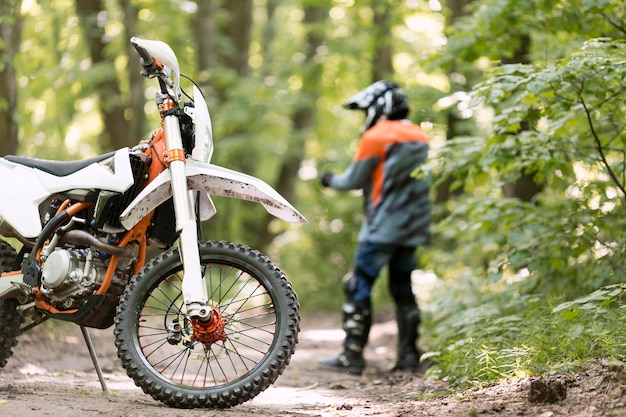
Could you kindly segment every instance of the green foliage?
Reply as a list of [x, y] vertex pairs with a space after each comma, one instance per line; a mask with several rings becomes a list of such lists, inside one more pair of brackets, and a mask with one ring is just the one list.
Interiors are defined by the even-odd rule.
[[[436, 208], [433, 245], [425, 256], [427, 263], [443, 280], [433, 296], [425, 333], [436, 336], [426, 342], [434, 351], [428, 355], [437, 363], [430, 376], [444, 378], [459, 386], [489, 384], [498, 380], [572, 369], [598, 357], [624, 363], [623, 260], [626, 241], [624, 218], [626, 153], [623, 94], [626, 87], [626, 45], [623, 40], [624, 14], [622, 2], [561, 1], [556, 7], [541, 0], [522, 2], [475, 2], [475, 12], [452, 30], [451, 48], [470, 59], [507, 57], [511, 38], [496, 39], [503, 30], [531, 35], [534, 40], [532, 63], [493, 66], [472, 92], [475, 115], [488, 115], [484, 135], [456, 138], [437, 150], [425, 168], [439, 184], [450, 178], [464, 194]], [[543, 190], [528, 202], [504, 197], [503, 189], [525, 174], [530, 174]], [[549, 22], [551, 31], [535, 31]], [[547, 52], [546, 46], [561, 46]], [[472, 32], [469, 39], [460, 36]], [[601, 34], [605, 37], [586, 39]]]
[[533, 57], [548, 61], [559, 59], [587, 39], [602, 36], [621, 37], [623, 30], [624, 9], [622, 1], [606, 0], [601, 1], [587, 0], [527, 0], [523, 1], [509, 0], [482, 0], [471, 2], [468, 8], [469, 13], [456, 24], [446, 29], [449, 34], [449, 41], [443, 61], [461, 58], [468, 63], [486, 59], [495, 63], [514, 55], [520, 44], [521, 35], [530, 35], [534, 41], [532, 45]]
[[[475, 93], [482, 102], [496, 107], [498, 111], [493, 120], [493, 135], [487, 139], [475, 138], [457, 138], [441, 149], [428, 167], [441, 173], [463, 179], [465, 190], [475, 195], [448, 203], [449, 216], [436, 225], [446, 242], [456, 241], [455, 257], [468, 260], [478, 273], [502, 275], [508, 270], [514, 272], [527, 267], [546, 290], [579, 294], [611, 281], [616, 276], [625, 241], [622, 216], [625, 183], [623, 104], [619, 98], [625, 87], [626, 70], [622, 64], [626, 50], [620, 42], [588, 41], [581, 49], [556, 65], [543, 68], [539, 66], [510, 65], [497, 69], [491, 77], [476, 88]], [[535, 172], [535, 180], [545, 184], [544, 192], [532, 204], [504, 198], [500, 191], [504, 181], [514, 182], [522, 172]], [[534, 119], [534, 129], [520, 131], [520, 124]]]
[[[579, 369], [594, 358], [605, 358], [610, 362], [623, 365], [626, 359], [623, 349], [626, 339], [624, 311], [626, 307], [623, 300], [626, 286], [621, 284], [604, 287], [586, 296], [554, 306], [558, 299], [546, 299], [536, 296], [525, 294], [519, 283], [503, 280], [489, 286], [470, 284], [475, 290], [468, 292], [466, 287], [448, 287], [440, 295], [443, 299], [438, 306], [449, 312], [445, 316], [434, 312], [427, 332], [438, 336], [430, 340], [439, 349], [423, 355], [435, 363], [426, 376], [433, 378], [445, 378], [458, 388], [472, 386], [482, 386], [500, 381], [504, 378], [521, 378], [553, 372], [564, 372]], [[451, 292], [458, 306], [454, 311], [450, 311], [447, 298]]]

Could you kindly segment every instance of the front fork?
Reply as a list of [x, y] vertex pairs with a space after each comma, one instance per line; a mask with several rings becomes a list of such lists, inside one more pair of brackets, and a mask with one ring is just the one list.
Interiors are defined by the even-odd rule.
[[169, 162], [173, 200], [176, 220], [176, 230], [180, 231], [179, 240], [179, 250], [183, 265], [184, 275], [182, 283], [182, 292], [188, 317], [204, 320], [208, 320], [211, 313], [208, 301], [208, 295], [204, 275], [202, 271], [198, 247], [197, 220], [193, 208], [192, 195], [187, 188], [186, 165], [180, 130], [179, 120], [176, 115], [166, 115], [164, 119], [167, 147], [166, 161]]

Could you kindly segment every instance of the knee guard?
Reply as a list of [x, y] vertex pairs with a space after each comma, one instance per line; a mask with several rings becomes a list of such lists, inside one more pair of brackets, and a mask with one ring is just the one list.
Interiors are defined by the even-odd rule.
[[359, 303], [370, 299], [371, 295], [371, 288], [376, 278], [372, 278], [359, 269], [357, 268], [354, 272], [346, 275], [343, 280], [343, 289], [346, 301], [350, 302]]
[[343, 291], [345, 296], [347, 300], [351, 300], [353, 296], [357, 290], [357, 283], [358, 277], [353, 273], [349, 273], [343, 277]]

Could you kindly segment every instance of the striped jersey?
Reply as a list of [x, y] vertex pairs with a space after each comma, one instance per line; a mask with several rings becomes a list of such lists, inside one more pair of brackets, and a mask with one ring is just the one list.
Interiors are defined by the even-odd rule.
[[430, 201], [429, 192], [430, 184], [428, 179], [417, 179], [411, 176], [414, 170], [426, 160], [428, 153], [428, 138], [420, 127], [407, 120], [389, 120], [383, 119], [363, 133], [357, 153], [349, 167], [342, 174], [334, 175], [330, 181], [329, 186], [337, 190], [347, 190], [362, 189], [364, 194], [365, 219], [359, 234], [359, 241], [365, 241], [402, 246], [416, 246], [428, 243], [430, 236]]

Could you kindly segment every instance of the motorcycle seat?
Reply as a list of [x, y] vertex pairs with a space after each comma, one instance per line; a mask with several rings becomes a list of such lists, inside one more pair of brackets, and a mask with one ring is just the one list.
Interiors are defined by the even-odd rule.
[[59, 177], [70, 175], [92, 164], [114, 157], [116, 151], [83, 160], [69, 161], [48, 160], [30, 157], [9, 155], [3, 158], [11, 162], [40, 170]]

